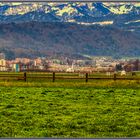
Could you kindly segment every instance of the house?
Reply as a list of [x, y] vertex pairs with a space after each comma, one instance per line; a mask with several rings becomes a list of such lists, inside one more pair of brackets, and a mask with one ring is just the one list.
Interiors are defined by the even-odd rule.
[[6, 71], [6, 60], [4, 59], [0, 59], [0, 71]]
[[13, 68], [12, 66], [13, 70], [13, 71], [18, 72], [20, 71], [20, 67], [18, 63], [13, 64]]
[[124, 70], [121, 71], [121, 76], [125, 76], [126, 75], [126, 71]]
[[7, 69], [6, 70], [6, 65], [5, 54], [4, 53], [0, 53], [0, 71], [6, 71]]

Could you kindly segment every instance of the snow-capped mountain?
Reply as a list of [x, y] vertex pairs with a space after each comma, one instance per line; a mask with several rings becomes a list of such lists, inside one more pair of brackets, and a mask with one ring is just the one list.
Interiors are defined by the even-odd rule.
[[83, 3], [79, 2], [57, 3], [50, 3], [46, 2], [38, 3], [25, 2], [23, 3], [0, 3], [0, 51], [4, 52], [8, 57], [12, 59], [15, 57], [25, 57], [48, 56], [66, 56], [79, 58], [79, 54], [92, 55], [120, 57], [121, 56], [139, 56], [140, 52], [140, 46], [139, 48], [140, 40], [140, 3], [109, 3], [93, 2]]
[[136, 21], [140, 20], [140, 3], [109, 3], [93, 2], [89, 2], [85, 3], [79, 2], [58, 3], [52, 3], [44, 2], [38, 3], [32, 2], [28, 2], [20, 3], [15, 2], [11, 3], [0, 3], [0, 22], [17, 22], [32, 21], [36, 21], [57, 22], [72, 22], [81, 23], [87, 25], [90, 23], [92, 24], [96, 24], [105, 25], [109, 23], [114, 24], [122, 24], [129, 23], [131, 19], [131, 21]]

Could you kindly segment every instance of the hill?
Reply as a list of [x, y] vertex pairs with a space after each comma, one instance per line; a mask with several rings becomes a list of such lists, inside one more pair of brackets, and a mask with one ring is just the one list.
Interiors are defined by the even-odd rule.
[[117, 57], [124, 56], [139, 56], [140, 52], [140, 46], [139, 48], [140, 40], [139, 32], [131, 31], [127, 29], [116, 28], [115, 26], [110, 25], [106, 26], [94, 25], [87, 25], [89, 26], [74, 23], [46, 22], [26, 22], [24, 23], [14, 23], [0, 24], [0, 51], [6, 52], [7, 58], [11, 59], [15, 57], [29, 57], [31, 58], [39, 56], [56, 57], [64, 56], [68, 56], [73, 58], [77, 58], [81, 55], [85, 54], [90, 55], [96, 55], [96, 56], [100, 55]]

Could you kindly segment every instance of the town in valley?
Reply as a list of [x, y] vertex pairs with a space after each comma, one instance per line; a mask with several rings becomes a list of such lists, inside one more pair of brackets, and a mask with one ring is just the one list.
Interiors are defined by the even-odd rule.
[[31, 71], [58, 72], [86, 72], [90, 73], [95, 72], [106, 72], [107, 74], [113, 72], [120, 71], [124, 73], [125, 72], [139, 71], [140, 69], [140, 63], [139, 59], [127, 59], [129, 58], [123, 59], [113, 59], [112, 57], [98, 56], [93, 57], [86, 59], [72, 59], [65, 57], [63, 57], [59, 59], [49, 59], [45, 57], [38, 57], [34, 59], [26, 58], [16, 58], [13, 60], [6, 60], [6, 57], [4, 53], [0, 53], [0, 71], [14, 72]]

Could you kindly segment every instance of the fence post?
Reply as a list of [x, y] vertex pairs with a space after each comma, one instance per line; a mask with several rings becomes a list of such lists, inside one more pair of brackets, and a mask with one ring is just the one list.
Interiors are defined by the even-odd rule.
[[55, 72], [53, 72], [53, 82], [55, 82]]
[[26, 83], [27, 77], [26, 72], [24, 72], [24, 80]]
[[88, 82], [88, 73], [86, 73], [86, 82]]
[[114, 81], [116, 81], [116, 77], [117, 75], [115, 72], [114, 77]]

